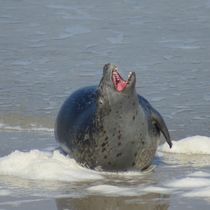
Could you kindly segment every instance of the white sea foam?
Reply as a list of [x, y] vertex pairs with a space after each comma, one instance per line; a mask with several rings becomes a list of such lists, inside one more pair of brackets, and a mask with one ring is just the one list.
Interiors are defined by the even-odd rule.
[[173, 193], [179, 192], [179, 195], [186, 197], [192, 197], [192, 198], [196, 197], [200, 197], [209, 198], [210, 196], [210, 179], [209, 181], [210, 174], [202, 171], [199, 171], [189, 174], [184, 178], [172, 180], [169, 181], [164, 184], [164, 187], [166, 187], [172, 191], [170, 192], [175, 192]]
[[87, 190], [93, 193], [99, 193], [104, 195], [119, 196], [137, 196], [149, 193], [158, 193], [167, 194], [171, 192], [171, 190], [170, 189], [166, 187], [150, 186], [138, 185], [125, 187], [125, 186], [104, 185], [96, 185], [98, 186], [93, 186], [88, 188]]
[[206, 178], [200, 178], [187, 177], [185, 178], [180, 179], [173, 181], [172, 181], [166, 184], [167, 187], [183, 189], [186, 188], [198, 188], [203, 187], [210, 186], [210, 180]]
[[104, 179], [105, 176], [110, 176], [118, 178], [122, 178], [124, 177], [129, 178], [142, 176], [145, 174], [150, 173], [153, 167], [152, 167], [144, 172], [139, 171], [117, 172], [119, 173], [113, 172], [101, 172], [93, 170], [83, 167], [77, 163], [74, 159], [69, 157], [70, 156], [65, 156], [58, 151], [51, 152], [54, 148], [50, 147], [43, 151], [37, 150], [32, 150], [27, 152], [15, 151], [8, 155], [0, 158], [0, 175], [5, 175], [14, 176], [26, 179], [41, 180], [46, 180], [50, 181], [53, 180], [62, 181], [77, 182], [91, 180], [95, 180]]
[[173, 145], [171, 149], [169, 148], [167, 143], [162, 144], [164, 145], [159, 146], [158, 151], [162, 152], [171, 153], [187, 154], [188, 155], [193, 154], [206, 155], [210, 155], [210, 137], [200, 136], [191, 136], [193, 137], [189, 137], [176, 141], [172, 141]]
[[172, 190], [169, 188], [164, 187], [152, 186], [147, 186], [149, 187], [145, 187], [143, 190], [146, 192], [157, 193], [167, 194], [171, 192]]
[[186, 197], [193, 197], [191, 198], [200, 197], [209, 198], [210, 196], [210, 185], [209, 187], [205, 187], [200, 189], [190, 191], [190, 192], [183, 193], [183, 196]]
[[[145, 172], [133, 171], [117, 173], [99, 172], [82, 167], [73, 159], [68, 156], [64, 156], [58, 151], [51, 152], [36, 150], [32, 150], [27, 152], [16, 151], [6, 156], [0, 158], [0, 176], [14, 176], [26, 179], [56, 181], [76, 182], [109, 179], [109, 175], [113, 179], [120, 180], [124, 177], [135, 180], [141, 176], [144, 178], [145, 174], [150, 173], [151, 169]], [[142, 184], [133, 186], [131, 181], [129, 185], [116, 185], [99, 183], [99, 185], [88, 187], [87, 190], [91, 193], [99, 193], [104, 195], [121, 196], [136, 196], [148, 193], [172, 193], [181, 192], [180, 195], [190, 197], [194, 196], [201, 197], [210, 197], [210, 173], [200, 170], [189, 174], [181, 178], [176, 178], [168, 180], [164, 180], [164, 182], [157, 183], [157, 185]], [[159, 151], [168, 152], [190, 154], [209, 154], [206, 148], [210, 143], [210, 138], [206, 137], [196, 136], [194, 137], [188, 137], [177, 142], [173, 142], [175, 147], [175, 151], [171, 151], [168, 149], [168, 145], [164, 145], [159, 148]], [[9, 192], [2, 191], [0, 193], [5, 194]]]
[[4, 189], [0, 189], [0, 196], [7, 196], [11, 194], [11, 191], [9, 190]]
[[149, 193], [173, 194], [178, 194], [179, 196], [190, 197], [210, 197], [210, 179], [209, 181], [210, 174], [207, 173], [202, 171], [198, 171], [187, 175], [183, 178], [172, 179], [168, 180], [164, 180], [164, 182], [161, 182], [156, 185], [148, 185], [140, 184], [142, 185], [123, 186], [107, 185], [109, 184], [104, 185], [102, 184], [103, 185], [92, 186], [87, 189], [88, 191], [95, 194], [95, 193], [110, 196], [137, 196]]
[[96, 185], [98, 186], [93, 186], [88, 188], [87, 190], [92, 192], [95, 193], [99, 193], [104, 195], [121, 196], [134, 196], [138, 194], [140, 194], [136, 192], [137, 188], [135, 189], [132, 188], [134, 187], [126, 187], [110, 185]]
[[52, 180], [73, 182], [82, 181], [103, 179], [103, 176], [96, 172], [80, 166], [75, 160], [70, 158], [63, 155], [59, 152], [55, 150], [53, 153], [38, 151], [40, 150], [33, 150], [26, 152], [16, 151], [7, 156], [0, 158], [0, 175], [6, 175], [29, 179], [44, 180], [52, 181]]
[[202, 171], [197, 171], [195, 172], [191, 174], [190, 173], [190, 177], [202, 177], [205, 178], [203, 177], [207, 178], [206, 177], [210, 178], [210, 174]]

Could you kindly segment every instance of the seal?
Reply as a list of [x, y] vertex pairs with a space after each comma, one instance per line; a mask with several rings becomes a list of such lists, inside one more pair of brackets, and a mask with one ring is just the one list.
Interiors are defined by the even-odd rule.
[[78, 162], [82, 165], [92, 169], [111, 171], [120, 171], [132, 169], [146, 169], [152, 162], [158, 145], [158, 141], [160, 137], [160, 133], [162, 133], [170, 147], [172, 147], [170, 136], [166, 125], [159, 112], [155, 110], [145, 98], [137, 94], [135, 86], [136, 82], [136, 77], [135, 72], [130, 72], [127, 80], [124, 80], [119, 73], [117, 65], [111, 64], [106, 64], [103, 69], [103, 76], [98, 86], [85, 87], [78, 90], [68, 97], [62, 106], [58, 114], [55, 127], [55, 135], [63, 151], [69, 154]]

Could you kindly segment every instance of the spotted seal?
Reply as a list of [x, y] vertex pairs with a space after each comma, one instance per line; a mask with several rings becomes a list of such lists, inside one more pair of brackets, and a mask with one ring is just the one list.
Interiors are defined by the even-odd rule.
[[103, 76], [98, 86], [91, 86], [82, 88], [76, 91], [69, 96], [62, 106], [58, 114], [55, 129], [56, 140], [60, 143], [61, 147], [66, 153], [70, 153], [76, 161], [85, 166], [92, 169], [100, 169], [110, 171], [115, 171], [128, 170], [134, 168], [143, 170], [150, 165], [154, 157], [158, 144], [161, 132], [171, 148], [172, 145], [167, 127], [159, 112], [155, 110], [145, 98], [137, 94], [135, 86], [136, 82], [136, 77], [135, 72], [130, 72], [126, 81], [119, 74], [117, 65], [111, 64], [106, 64], [103, 69]]

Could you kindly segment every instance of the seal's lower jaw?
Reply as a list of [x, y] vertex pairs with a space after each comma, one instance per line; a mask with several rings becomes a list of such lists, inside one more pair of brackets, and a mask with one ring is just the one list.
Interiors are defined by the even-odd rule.
[[131, 81], [131, 79], [134, 73], [130, 72], [128, 76], [128, 80], [124, 80], [118, 72], [116, 67], [112, 72], [112, 81], [115, 88], [118, 92], [122, 92], [127, 87]]

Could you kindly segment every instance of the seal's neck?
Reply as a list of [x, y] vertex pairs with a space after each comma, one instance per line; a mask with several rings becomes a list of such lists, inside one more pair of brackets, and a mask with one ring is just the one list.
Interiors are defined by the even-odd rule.
[[128, 93], [116, 92], [110, 92], [109, 89], [103, 92], [103, 94], [98, 94], [97, 96], [96, 111], [97, 115], [100, 119], [104, 119], [105, 117], [112, 116], [116, 116], [116, 118], [119, 114], [120, 113], [122, 115], [127, 115], [127, 113], [133, 112], [134, 109], [139, 106], [138, 103], [138, 96], [135, 89], [131, 91], [128, 95]]

